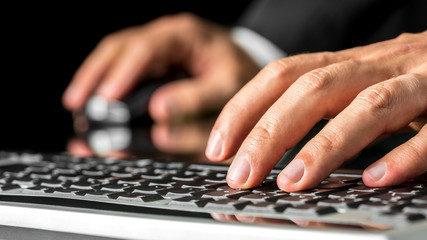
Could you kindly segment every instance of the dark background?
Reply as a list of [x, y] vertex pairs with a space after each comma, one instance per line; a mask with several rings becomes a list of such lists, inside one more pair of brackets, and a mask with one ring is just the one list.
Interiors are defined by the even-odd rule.
[[129, 26], [141, 24], [164, 14], [171, 14], [183, 11], [192, 12], [225, 25], [232, 25], [250, 1], [141, 1], [137, 3], [105, 3], [100, 1], [96, 4], [79, 3], [67, 4], [19, 3], [1, 7], [1, 53], [2, 61], [0, 87], [0, 150], [63, 151], [68, 139], [73, 135], [71, 114], [64, 109], [61, 104], [61, 96], [76, 69], [96, 45], [101, 38], [107, 34]]

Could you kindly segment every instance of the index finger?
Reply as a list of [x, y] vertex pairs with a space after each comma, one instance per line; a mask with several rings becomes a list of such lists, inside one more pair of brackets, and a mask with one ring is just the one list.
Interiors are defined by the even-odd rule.
[[[271, 63], [266, 67], [252, 80], [241, 89], [227, 104], [219, 116], [211, 132], [206, 151], [206, 155], [210, 160], [217, 161], [221, 161], [227, 159], [237, 152], [240, 145], [261, 117], [267, 110], [283, 93], [295, 80], [303, 74], [313, 69], [328, 65], [344, 59], [340, 54], [324, 52], [326, 53], [304, 54], [281, 59]], [[234, 119], [239, 119], [238, 124]]]
[[63, 101], [64, 106], [70, 110], [77, 110], [82, 108], [89, 97], [99, 83], [107, 68], [112, 63], [120, 48], [120, 44], [118, 44], [110, 37], [105, 38], [85, 60], [75, 74], [71, 82], [64, 93], [62, 101]]

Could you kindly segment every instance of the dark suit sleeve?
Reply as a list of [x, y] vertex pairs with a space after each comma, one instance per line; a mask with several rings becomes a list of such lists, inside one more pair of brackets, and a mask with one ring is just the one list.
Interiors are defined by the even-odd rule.
[[260, 0], [252, 3], [239, 21], [239, 25], [253, 30], [271, 41], [289, 54], [295, 54], [303, 52], [332, 51], [358, 46], [393, 38], [404, 32], [420, 32], [427, 29], [427, 0], [408, 0], [404, 1], [380, 0], [283, 0]]

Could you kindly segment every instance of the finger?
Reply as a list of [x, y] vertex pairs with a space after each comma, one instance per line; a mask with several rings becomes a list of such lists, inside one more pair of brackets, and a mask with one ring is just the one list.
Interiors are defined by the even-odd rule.
[[211, 160], [217, 161], [226, 159], [235, 154], [241, 143], [261, 117], [266, 111], [283, 93], [296, 79], [304, 73], [316, 68], [328, 65], [336, 61], [342, 60], [340, 56], [332, 53], [318, 53], [316, 54], [305, 54], [286, 58], [278, 60], [270, 64], [266, 67], [251, 81], [236, 94], [227, 104], [218, 118], [211, 132], [206, 151], [206, 156]]
[[76, 110], [81, 109], [88, 98], [98, 84], [105, 72], [114, 60], [120, 49], [121, 45], [119, 42], [118, 37], [106, 37], [86, 59], [77, 71], [70, 84], [67, 88], [62, 99], [64, 106], [70, 110]]
[[363, 180], [366, 185], [372, 187], [382, 187], [400, 184], [427, 171], [427, 125], [424, 126], [417, 135], [412, 138], [402, 145], [394, 149], [384, 157], [373, 164], [366, 169], [363, 174]]
[[370, 87], [360, 93], [351, 104], [332, 120], [327, 125], [319, 134], [309, 141], [295, 158], [281, 173], [278, 178], [278, 184], [281, 189], [292, 192], [314, 187], [318, 184], [345, 161], [354, 156], [370, 143], [383, 133], [393, 132], [407, 125], [413, 119], [420, 115], [427, 107], [427, 101], [425, 93], [427, 90], [427, 82], [423, 75], [407, 74], [398, 77], [394, 79], [385, 81]]
[[421, 117], [416, 119], [409, 124], [409, 127], [414, 130], [418, 132], [422, 129], [423, 126], [427, 124], [427, 116], [423, 117]]
[[[268, 174], [274, 165], [278, 162], [285, 152], [297, 144], [319, 120], [325, 117], [329, 118], [334, 116], [347, 106], [358, 93], [375, 82], [384, 79], [388, 76], [386, 72], [380, 71], [369, 64], [349, 60], [330, 65], [323, 68], [316, 69], [301, 76], [271, 107], [260, 120], [242, 144], [231, 166], [227, 176], [227, 181], [230, 186], [237, 188], [249, 188], [259, 185]], [[233, 124], [237, 125], [245, 123], [235, 119]]]
[[132, 88], [143, 75], [153, 57], [154, 51], [153, 46], [149, 46], [141, 43], [139, 38], [135, 40], [132, 39], [127, 42], [124, 48], [116, 58], [114, 62], [110, 67], [105, 77], [98, 87], [96, 94], [101, 96], [108, 100], [118, 100], [123, 98]]
[[166, 121], [173, 119], [177, 119], [188, 116], [192, 116], [200, 113], [204, 113], [219, 109], [224, 105], [229, 98], [229, 94], [225, 93], [224, 87], [216, 82], [216, 80], [204, 79], [183, 79], [169, 83], [161, 87], [154, 92], [149, 103], [149, 113], [152, 118], [159, 122]]

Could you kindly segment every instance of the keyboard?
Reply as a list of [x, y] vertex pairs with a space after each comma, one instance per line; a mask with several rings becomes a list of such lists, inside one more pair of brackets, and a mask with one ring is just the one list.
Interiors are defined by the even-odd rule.
[[[117, 209], [121, 211], [137, 212], [141, 209], [154, 209], [162, 211], [167, 215], [175, 211], [188, 212], [194, 215], [213, 215], [218, 214], [252, 216], [269, 219], [305, 219], [324, 222], [354, 225], [362, 223], [395, 227], [426, 220], [427, 214], [427, 176], [423, 175], [399, 186], [383, 188], [373, 188], [363, 185], [360, 172], [341, 170], [333, 173], [316, 188], [304, 191], [290, 193], [280, 190], [276, 184], [276, 177], [281, 169], [273, 169], [264, 182], [256, 188], [245, 190], [233, 189], [228, 186], [225, 181], [228, 166], [216, 164], [205, 164], [146, 158], [140, 159], [120, 159], [70, 156], [65, 153], [53, 154], [45, 154], [6, 152], [0, 152], [0, 202], [18, 202], [51, 205], [63, 205], [68, 207]], [[345, 219], [344, 215], [352, 215]]]

